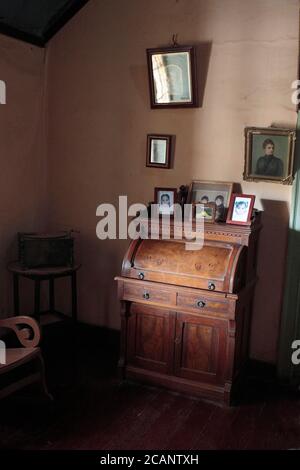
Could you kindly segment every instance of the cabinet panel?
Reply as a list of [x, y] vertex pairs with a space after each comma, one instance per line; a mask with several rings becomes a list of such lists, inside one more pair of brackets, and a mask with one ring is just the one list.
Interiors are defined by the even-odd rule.
[[147, 369], [163, 373], [170, 373], [173, 371], [174, 351], [175, 321], [175, 313], [167, 310], [134, 303], [131, 306], [128, 327], [128, 344], [127, 363]]
[[175, 375], [192, 380], [203, 381], [213, 383], [223, 383], [226, 366], [226, 344], [227, 322], [222, 320], [212, 319], [179, 313], [177, 315], [176, 328], [175, 351]]

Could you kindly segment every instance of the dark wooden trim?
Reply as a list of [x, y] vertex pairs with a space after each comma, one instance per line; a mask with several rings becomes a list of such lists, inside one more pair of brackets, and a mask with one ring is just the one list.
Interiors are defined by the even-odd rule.
[[24, 32], [5, 24], [0, 24], [0, 34], [8, 36], [31, 44], [42, 48], [45, 47], [45, 43], [43, 38]]
[[44, 44], [46, 44], [59, 30], [63, 28], [63, 26], [89, 2], [89, 0], [76, 0], [64, 13], [58, 12], [55, 20], [52, 19], [51, 24], [45, 32], [43, 36]]
[[76, 0], [63, 14], [60, 10], [50, 21], [51, 25], [47, 28], [42, 36], [34, 35], [17, 29], [6, 24], [0, 24], [0, 34], [2, 34], [31, 44], [39, 47], [44, 48], [49, 40], [82, 8], [90, 1], [88, 0]]

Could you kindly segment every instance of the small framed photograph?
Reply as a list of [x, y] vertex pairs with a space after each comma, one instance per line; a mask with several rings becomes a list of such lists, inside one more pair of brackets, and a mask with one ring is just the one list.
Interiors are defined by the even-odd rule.
[[286, 184], [292, 184], [293, 180], [293, 170], [296, 134], [294, 130], [274, 128], [261, 128], [247, 127], [245, 130], [245, 157], [244, 180], [249, 181], [259, 181], [272, 182]]
[[207, 205], [209, 203], [214, 203], [216, 207], [215, 208], [215, 221], [220, 222], [226, 220], [226, 214], [229, 204], [231, 196], [233, 189], [233, 182], [224, 182], [202, 181], [197, 181], [192, 182], [189, 189], [188, 199], [188, 203], [192, 204], [199, 203]]
[[155, 202], [158, 206], [158, 210], [159, 214], [164, 215], [173, 215], [174, 213], [174, 205], [177, 201], [177, 188], [155, 188]]
[[236, 194], [232, 194], [227, 219], [227, 223], [231, 224], [242, 225], [251, 225], [251, 221], [253, 209], [254, 207], [255, 197], [254, 195]]
[[169, 135], [150, 135], [150, 133], [147, 137], [147, 145], [146, 166], [148, 167], [163, 168], [168, 169], [171, 167], [171, 163], [173, 146], [173, 136]]
[[216, 204], [214, 203], [209, 203], [205, 204], [195, 204], [194, 207], [194, 218], [197, 219], [203, 219], [206, 223], [206, 221], [210, 222], [214, 222], [215, 218], [216, 208]]
[[194, 46], [176, 46], [168, 48], [147, 49], [147, 54], [150, 92], [151, 108], [188, 107], [195, 107], [199, 106], [197, 84], [196, 51]]

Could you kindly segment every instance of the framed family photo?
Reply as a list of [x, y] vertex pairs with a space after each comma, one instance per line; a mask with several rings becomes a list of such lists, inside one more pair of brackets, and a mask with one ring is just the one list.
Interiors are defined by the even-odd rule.
[[244, 225], [251, 225], [251, 221], [253, 209], [254, 207], [255, 197], [254, 195], [236, 194], [232, 194], [231, 198], [226, 222], [229, 224]]
[[294, 130], [274, 128], [261, 128], [247, 127], [245, 130], [245, 157], [244, 180], [249, 181], [263, 181], [280, 183], [285, 184], [292, 184], [293, 180], [293, 170], [295, 146], [296, 134]]
[[147, 146], [146, 165], [147, 167], [162, 168], [168, 169], [171, 167], [171, 163], [173, 148], [173, 135], [155, 135], [149, 134], [147, 137]]
[[147, 49], [147, 55], [149, 79], [151, 108], [188, 107], [198, 107], [198, 98], [196, 64], [196, 51], [194, 46], [175, 46], [173, 47], [165, 48]]
[[174, 205], [177, 201], [177, 188], [162, 188], [156, 187], [155, 189], [155, 193], [154, 200], [156, 205], [157, 203], [158, 207], [158, 213], [161, 215], [173, 215], [174, 213]]
[[219, 222], [225, 220], [226, 212], [229, 206], [231, 196], [233, 189], [233, 182], [225, 182], [203, 181], [196, 180], [191, 183], [189, 190], [188, 199], [188, 203], [193, 204], [202, 204], [206, 205], [211, 203], [215, 204], [215, 221]]

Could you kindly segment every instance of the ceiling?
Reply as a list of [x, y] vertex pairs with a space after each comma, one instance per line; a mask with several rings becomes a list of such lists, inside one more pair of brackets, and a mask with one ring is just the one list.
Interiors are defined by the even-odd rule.
[[69, 21], [89, 0], [0, 0], [0, 33], [11, 36], [41, 47], [44, 47], [51, 37]]

